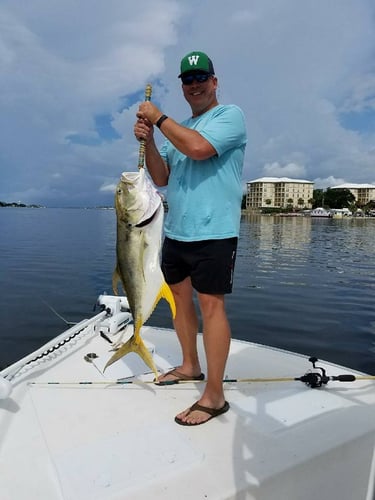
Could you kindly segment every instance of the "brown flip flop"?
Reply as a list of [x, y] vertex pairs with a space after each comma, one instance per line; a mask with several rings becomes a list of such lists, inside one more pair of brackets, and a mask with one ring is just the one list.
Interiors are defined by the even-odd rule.
[[224, 404], [220, 409], [211, 408], [203, 406], [198, 403], [193, 404], [190, 408], [188, 415], [194, 410], [198, 410], [206, 413], [210, 415], [208, 419], [202, 422], [192, 423], [186, 422], [176, 416], [174, 421], [180, 425], [187, 426], [194, 426], [203, 424], [216, 417], [228, 411], [230, 407], [229, 403], [226, 400]]
[[163, 375], [163, 376], [172, 375], [176, 377], [176, 379], [172, 380], [163, 381], [157, 382], [154, 378], [155, 385], [161, 386], [168, 385], [172, 385], [177, 384], [181, 381], [203, 381], [205, 377], [206, 376], [202, 373], [197, 376], [188, 376], [180, 372], [176, 369], [173, 369], [168, 372], [164, 374]]

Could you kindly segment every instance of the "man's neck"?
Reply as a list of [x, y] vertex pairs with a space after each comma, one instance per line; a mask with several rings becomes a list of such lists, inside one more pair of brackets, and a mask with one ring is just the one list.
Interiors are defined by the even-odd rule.
[[211, 109], [215, 107], [219, 104], [217, 100], [215, 100], [215, 101], [206, 107], [200, 110], [193, 110], [192, 117], [194, 118], [202, 115]]

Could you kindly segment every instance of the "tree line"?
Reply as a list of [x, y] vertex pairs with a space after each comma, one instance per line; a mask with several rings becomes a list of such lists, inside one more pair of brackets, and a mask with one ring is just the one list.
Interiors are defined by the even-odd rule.
[[312, 204], [313, 208], [319, 207], [340, 209], [347, 208], [353, 212], [359, 208], [366, 211], [375, 208], [375, 200], [371, 200], [366, 203], [360, 203], [355, 197], [350, 190], [345, 188], [335, 189], [327, 188], [326, 190], [320, 189], [315, 189], [313, 192], [313, 197]]
[[42, 208], [40, 207], [42, 206], [33, 204], [31, 205], [27, 205], [23, 203], [17, 202], [12, 202], [8, 203], [6, 202], [0, 201], [0, 207], [7, 207], [26, 208]]
[[[336, 189], [328, 188], [326, 190], [318, 189], [313, 190], [313, 198], [306, 200], [299, 198], [297, 202], [299, 210], [305, 209], [308, 202], [313, 208], [322, 207], [328, 209], [340, 209], [347, 208], [354, 213], [359, 208], [366, 212], [375, 208], [375, 200], [372, 200], [365, 204], [361, 204], [360, 202], [356, 201], [355, 197], [349, 189], [343, 188]], [[298, 207], [293, 206], [294, 200], [291, 198], [287, 200], [287, 206], [282, 208], [285, 210], [291, 210]], [[271, 207], [267, 208], [263, 206], [263, 210], [271, 212], [280, 211], [279, 208]], [[246, 210], [246, 193], [242, 199], [242, 208]], [[266, 205], [271, 206], [272, 200], [265, 200]]]

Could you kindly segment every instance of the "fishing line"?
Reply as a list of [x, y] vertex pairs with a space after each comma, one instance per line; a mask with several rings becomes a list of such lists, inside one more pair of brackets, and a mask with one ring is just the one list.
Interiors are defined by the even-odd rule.
[[88, 328], [91, 324], [99, 321], [107, 315], [106, 310], [89, 319], [84, 320], [61, 334], [50, 341], [37, 350], [26, 356], [17, 362], [4, 369], [0, 373], [0, 377], [12, 380], [17, 374], [21, 370], [27, 366], [47, 357], [58, 350], [65, 345], [78, 337], [82, 337], [87, 332], [93, 333]]
[[101, 375], [103, 378], [104, 376], [104, 375], [94, 361], [94, 359], [98, 358], [98, 355], [94, 353], [89, 353], [84, 356], [84, 360], [89, 363], [92, 364]]
[[71, 322], [67, 320], [52, 307], [48, 302], [43, 299], [40, 300], [59, 318], [68, 326], [73, 326], [77, 324], [77, 322]]

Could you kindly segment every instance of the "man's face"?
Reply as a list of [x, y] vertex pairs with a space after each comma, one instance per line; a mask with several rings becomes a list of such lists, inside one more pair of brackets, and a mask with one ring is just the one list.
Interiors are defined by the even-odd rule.
[[197, 116], [203, 113], [217, 104], [216, 94], [217, 84], [217, 78], [213, 75], [209, 75], [202, 73], [198, 73], [194, 74], [182, 75], [182, 87], [184, 96], [191, 107], [194, 116]]

